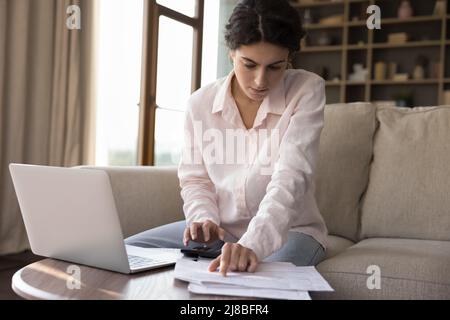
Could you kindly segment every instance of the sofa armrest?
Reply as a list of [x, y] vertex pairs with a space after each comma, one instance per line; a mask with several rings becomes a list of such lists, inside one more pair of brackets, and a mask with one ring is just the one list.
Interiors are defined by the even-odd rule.
[[109, 166], [105, 167], [97, 166], [78, 166], [73, 168], [104, 170], [109, 175], [116, 206], [121, 224], [124, 237], [126, 237], [154, 227], [184, 219], [182, 208], [182, 201], [180, 193], [179, 181], [177, 175], [177, 169], [174, 165], [169, 167], [139, 166], [128, 167], [120, 166]]

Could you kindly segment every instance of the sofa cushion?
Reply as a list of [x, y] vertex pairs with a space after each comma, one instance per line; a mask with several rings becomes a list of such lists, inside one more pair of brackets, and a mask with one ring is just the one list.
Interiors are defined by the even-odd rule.
[[330, 258], [342, 252], [354, 244], [355, 243], [345, 238], [339, 236], [329, 235], [328, 234], [327, 240], [326, 259]]
[[337, 235], [352, 240], [357, 240], [359, 218], [359, 207], [360, 199], [366, 188], [368, 180], [370, 162], [372, 155], [372, 142], [376, 124], [375, 117], [375, 107], [369, 103], [345, 103], [325, 105], [324, 126], [321, 136], [316, 175], [316, 198], [318, 206], [324, 218], [330, 234]]
[[[314, 299], [450, 299], [450, 241], [440, 241], [405, 239], [374, 238], [362, 241], [331, 258], [324, 261], [317, 266], [318, 270], [336, 291], [332, 292], [310, 293]], [[372, 278], [375, 272], [367, 268], [372, 265], [378, 266], [380, 273], [380, 289], [369, 289], [367, 283], [374, 284]]]
[[378, 237], [392, 237], [437, 240], [450, 240], [450, 137], [450, 107], [446, 106], [436, 107], [399, 108], [383, 107], [378, 109], [377, 114], [379, 125], [374, 141], [374, 156], [367, 191], [362, 202], [361, 238]]

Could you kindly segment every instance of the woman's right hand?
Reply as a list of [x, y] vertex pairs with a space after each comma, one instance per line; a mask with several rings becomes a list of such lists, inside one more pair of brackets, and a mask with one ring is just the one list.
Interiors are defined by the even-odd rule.
[[191, 226], [186, 228], [184, 232], [183, 241], [184, 245], [187, 246], [190, 240], [202, 243], [210, 243], [219, 239], [224, 241], [225, 235], [225, 230], [210, 220], [207, 220], [203, 222], [195, 222], [191, 224]]

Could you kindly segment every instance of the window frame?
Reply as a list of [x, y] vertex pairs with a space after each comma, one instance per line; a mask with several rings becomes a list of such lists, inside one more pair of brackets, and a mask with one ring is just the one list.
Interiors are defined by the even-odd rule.
[[138, 165], [148, 165], [153, 166], [155, 162], [155, 122], [157, 105], [156, 100], [157, 76], [159, 22], [160, 15], [192, 27], [193, 29], [193, 43], [191, 93], [198, 89], [201, 85], [203, 28], [204, 14], [204, 0], [196, 0], [195, 16], [191, 17], [156, 3], [156, 0], [144, 0], [144, 18], [142, 66], [139, 120], [138, 149], [137, 151], [138, 157]]

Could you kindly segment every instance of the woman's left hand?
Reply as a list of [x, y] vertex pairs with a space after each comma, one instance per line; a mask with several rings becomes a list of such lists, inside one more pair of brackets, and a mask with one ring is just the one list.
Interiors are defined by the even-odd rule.
[[210, 264], [208, 270], [212, 272], [216, 270], [220, 266], [220, 272], [225, 276], [228, 271], [242, 271], [253, 272], [257, 269], [258, 261], [256, 254], [252, 250], [242, 246], [237, 243], [230, 243], [228, 242], [223, 245], [221, 255], [214, 259]]

